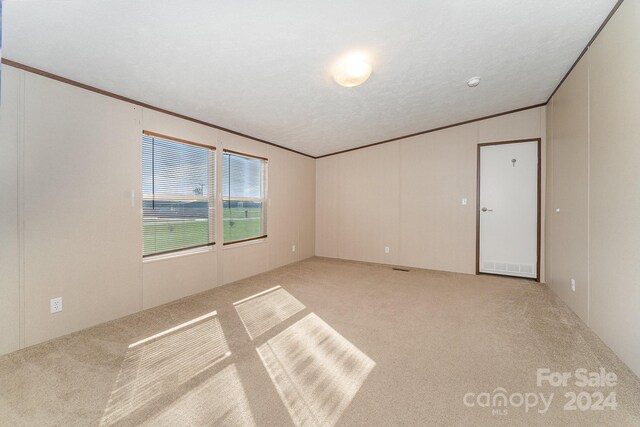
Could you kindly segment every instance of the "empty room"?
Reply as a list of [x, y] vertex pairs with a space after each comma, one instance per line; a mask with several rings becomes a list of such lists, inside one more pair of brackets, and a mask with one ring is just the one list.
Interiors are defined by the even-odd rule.
[[0, 0], [0, 426], [414, 426], [448, 425], [640, 426], [640, 0], [333, 1], [127, 0]]

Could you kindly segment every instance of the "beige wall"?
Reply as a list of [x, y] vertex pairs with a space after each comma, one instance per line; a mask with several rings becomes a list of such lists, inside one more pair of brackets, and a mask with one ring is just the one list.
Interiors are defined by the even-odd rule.
[[[3, 65], [0, 189], [3, 199], [0, 232], [3, 237], [0, 256], [0, 354], [43, 341], [312, 256], [315, 245], [315, 160], [271, 146], [104, 96]], [[140, 136], [143, 129], [217, 146], [217, 183], [222, 182], [222, 149], [227, 148], [269, 158], [268, 195], [268, 240], [222, 248], [220, 243], [211, 251], [142, 261], [142, 224], [140, 200], [141, 164]], [[49, 299], [63, 296], [63, 312], [49, 315]], [[222, 216], [217, 214], [217, 242], [222, 243]]]
[[3, 67], [1, 84], [2, 102], [0, 106], [0, 197], [2, 201], [0, 207], [0, 355], [20, 347], [20, 294], [18, 222], [18, 148], [16, 143], [22, 124], [19, 120], [21, 106], [21, 81], [23, 77], [18, 71], [7, 67]]
[[[475, 273], [477, 143], [530, 138], [542, 138], [544, 152], [545, 108], [540, 107], [342, 154], [318, 159], [316, 167], [316, 255], [467, 273]], [[462, 206], [461, 198], [468, 198], [468, 206]], [[384, 246], [390, 246], [390, 254], [384, 254]]]
[[[588, 132], [588, 57], [584, 57], [559, 89], [548, 106], [552, 123], [548, 127], [550, 133], [548, 141], [548, 160], [547, 169], [549, 176], [547, 188], [548, 214], [547, 228], [551, 234], [547, 243], [549, 251], [553, 253], [550, 262], [552, 269], [547, 269], [547, 283], [584, 321], [588, 322], [588, 178], [589, 161]], [[576, 282], [576, 291], [572, 291], [570, 285], [572, 277]]]
[[[22, 199], [24, 292], [24, 344], [30, 345], [140, 310], [141, 266], [139, 252], [142, 243], [139, 209], [131, 205], [129, 193], [140, 179], [140, 150], [131, 138], [139, 132], [140, 108], [28, 73], [24, 80], [24, 133], [19, 145], [22, 149], [22, 190], [18, 196]], [[49, 315], [49, 298], [63, 296], [63, 311], [56, 315]]]
[[[621, 6], [591, 46], [587, 53], [552, 99], [549, 127], [550, 159], [553, 163], [553, 175], [550, 179], [548, 221], [552, 230], [549, 242], [549, 263], [553, 266], [548, 273], [549, 284], [636, 373], [640, 374], [640, 265], [640, 198], [637, 193], [640, 186], [640, 97], [640, 83], [637, 78], [640, 73], [640, 31], [640, 0], [626, 0]], [[569, 291], [569, 277], [579, 277], [576, 293]], [[557, 214], [551, 204], [558, 206], [562, 210]]]

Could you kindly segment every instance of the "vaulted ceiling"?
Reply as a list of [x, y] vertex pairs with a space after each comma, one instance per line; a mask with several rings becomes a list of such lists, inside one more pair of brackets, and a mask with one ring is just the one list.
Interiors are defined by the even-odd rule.
[[[419, 0], [285, 1], [131, 0], [3, 1], [3, 57], [133, 99], [269, 141], [315, 156], [545, 102], [615, 5], [615, 0], [491, 0]], [[331, 79], [330, 66], [339, 55], [352, 50], [363, 50], [372, 57], [373, 73], [367, 82], [355, 88], [342, 88]], [[483, 77], [480, 86], [470, 89], [464, 82], [473, 75]]]

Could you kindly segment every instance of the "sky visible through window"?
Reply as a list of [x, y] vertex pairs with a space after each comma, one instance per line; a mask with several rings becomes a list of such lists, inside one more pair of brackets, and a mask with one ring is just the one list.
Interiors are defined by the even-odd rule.
[[[209, 195], [208, 174], [208, 153], [207, 149], [151, 137], [143, 136], [143, 158], [150, 160], [143, 162], [142, 175], [142, 186], [144, 194], [169, 195]], [[261, 198], [262, 160], [247, 158], [230, 154], [224, 154], [223, 161], [223, 197], [228, 198]]]
[[205, 196], [209, 195], [209, 153], [208, 149], [146, 136], [143, 139], [143, 157], [142, 186], [144, 194], [154, 194], [160, 197], [164, 195], [186, 195]]
[[224, 199], [244, 198], [261, 198], [262, 187], [261, 184], [262, 175], [261, 170], [262, 164], [262, 160], [243, 157], [225, 153], [223, 157], [223, 195]]

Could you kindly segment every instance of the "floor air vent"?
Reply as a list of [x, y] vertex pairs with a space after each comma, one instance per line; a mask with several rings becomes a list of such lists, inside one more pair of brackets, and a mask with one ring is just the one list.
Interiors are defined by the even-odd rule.
[[524, 264], [488, 261], [482, 261], [482, 272], [491, 273], [496, 273], [500, 274], [509, 273], [514, 274], [520, 276], [520, 275], [535, 278], [535, 264]]
[[392, 269], [396, 271], [409, 272], [410, 270], [405, 268], [397, 267], [393, 267]]

